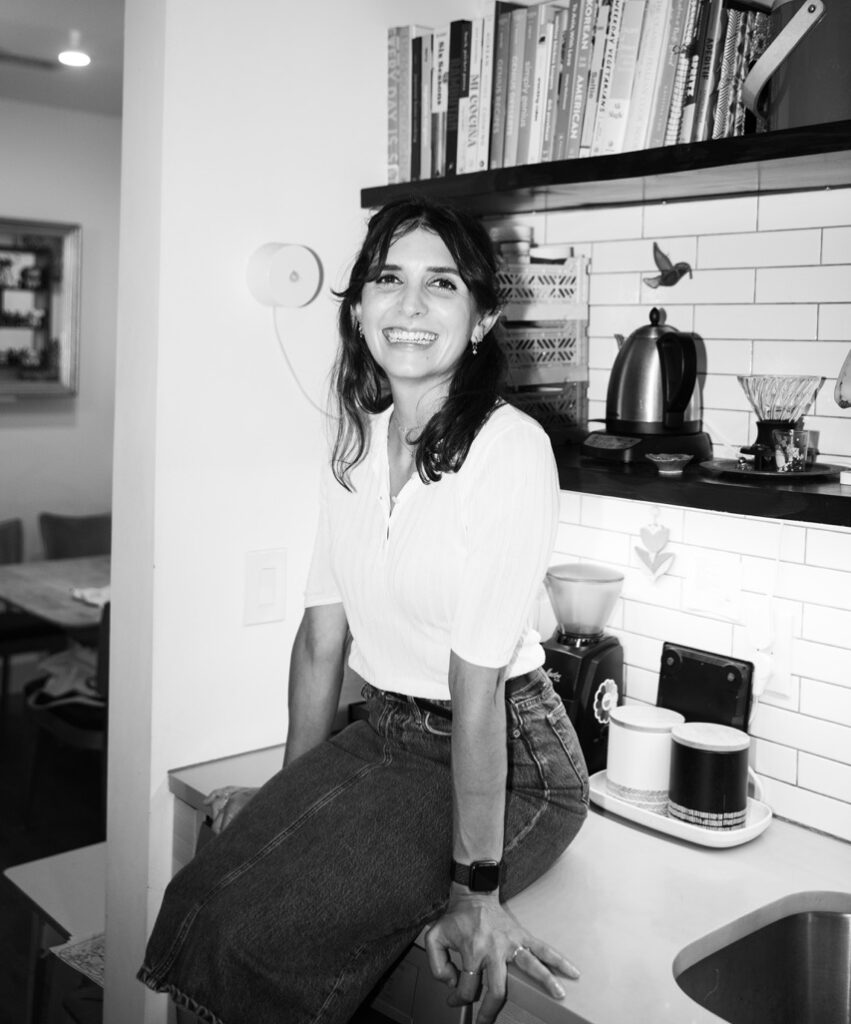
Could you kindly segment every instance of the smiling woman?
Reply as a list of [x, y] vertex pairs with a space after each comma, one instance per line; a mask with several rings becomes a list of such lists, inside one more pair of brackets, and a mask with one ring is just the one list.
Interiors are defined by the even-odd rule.
[[[573, 839], [588, 812], [588, 772], [564, 707], [542, 670], [543, 648], [529, 621], [555, 541], [559, 489], [549, 440], [539, 425], [498, 398], [504, 358], [492, 333], [498, 317], [496, 263], [489, 238], [479, 223], [447, 207], [405, 200], [375, 213], [339, 308], [340, 348], [334, 376], [340, 423], [322, 485], [320, 518], [302, 618], [290, 661], [289, 722], [284, 769], [258, 792], [227, 786], [207, 798], [217, 835], [175, 878], [166, 893], [139, 978], [209, 1021], [234, 1024], [285, 1019], [293, 1024], [343, 1024], [424, 927], [430, 970], [446, 984], [450, 1005], [468, 1005], [482, 997], [477, 1024], [492, 1024], [505, 999], [508, 964], [516, 966], [557, 999], [578, 971], [561, 953], [534, 937], [504, 909], [503, 902], [545, 871]], [[345, 662], [361, 684], [369, 716], [331, 737]]]

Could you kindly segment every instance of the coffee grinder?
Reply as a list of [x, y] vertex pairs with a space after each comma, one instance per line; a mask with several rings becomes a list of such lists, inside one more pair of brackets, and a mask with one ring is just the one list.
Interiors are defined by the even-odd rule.
[[617, 638], [604, 633], [603, 629], [621, 592], [624, 577], [620, 572], [598, 565], [583, 562], [551, 566], [545, 575], [545, 586], [558, 624], [551, 638], [543, 644], [545, 655], [544, 669], [562, 700], [576, 731], [590, 775], [606, 768], [609, 716], [611, 710], [621, 702], [623, 690], [623, 650]]

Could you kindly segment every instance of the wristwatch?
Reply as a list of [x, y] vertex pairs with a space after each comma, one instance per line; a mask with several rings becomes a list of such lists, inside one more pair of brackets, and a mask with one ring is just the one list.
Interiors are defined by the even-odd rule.
[[451, 868], [451, 877], [453, 881], [466, 887], [473, 892], [491, 893], [499, 887], [502, 861], [488, 860], [475, 861], [469, 864], [461, 864], [452, 859]]

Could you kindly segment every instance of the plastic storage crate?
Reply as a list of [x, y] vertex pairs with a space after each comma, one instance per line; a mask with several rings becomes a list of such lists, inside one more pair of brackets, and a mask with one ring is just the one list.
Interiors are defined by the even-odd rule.
[[528, 323], [502, 323], [499, 334], [499, 342], [507, 357], [509, 386], [516, 387], [551, 384], [587, 379], [587, 319], [568, 319], [560, 321]]
[[588, 368], [587, 321], [588, 265], [585, 257], [572, 257], [560, 263], [503, 264], [498, 273], [504, 319], [500, 341], [508, 361], [507, 400], [540, 422], [554, 441], [562, 441], [578, 434], [587, 427], [587, 388]]
[[587, 260], [583, 257], [572, 257], [560, 263], [545, 263], [503, 264], [498, 270], [497, 279], [505, 321], [552, 321], [582, 319], [587, 320], [588, 285]]
[[574, 381], [559, 385], [552, 385], [523, 389], [509, 389], [504, 394], [505, 400], [538, 421], [555, 444], [575, 439], [584, 434], [587, 423], [587, 381]]

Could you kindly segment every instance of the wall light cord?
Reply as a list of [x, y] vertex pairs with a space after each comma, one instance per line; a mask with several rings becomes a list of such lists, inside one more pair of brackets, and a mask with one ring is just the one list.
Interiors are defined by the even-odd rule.
[[297, 374], [288, 354], [282, 337], [280, 333], [277, 318], [277, 313], [278, 307], [273, 305], [272, 308], [272, 319], [275, 335], [281, 352], [292, 377], [303, 396], [313, 408], [328, 419], [337, 421], [339, 417], [329, 412], [318, 405], [307, 392], [303, 386]]

